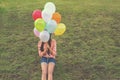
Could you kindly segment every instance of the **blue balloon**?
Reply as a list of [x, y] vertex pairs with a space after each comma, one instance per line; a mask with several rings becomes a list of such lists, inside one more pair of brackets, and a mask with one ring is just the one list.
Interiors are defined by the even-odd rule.
[[45, 29], [46, 30], [50, 33], [54, 33], [54, 32], [57, 27], [57, 22], [55, 20], [51, 20], [47, 22]]

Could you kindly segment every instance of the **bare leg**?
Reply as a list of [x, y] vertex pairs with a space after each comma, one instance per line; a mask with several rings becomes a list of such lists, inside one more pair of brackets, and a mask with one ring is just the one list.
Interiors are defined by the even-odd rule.
[[46, 80], [47, 70], [47, 65], [48, 67], [47, 63], [43, 62], [41, 64], [42, 73], [41, 80]]
[[53, 80], [53, 73], [55, 64], [52, 62], [51, 61], [48, 65], [48, 80]]

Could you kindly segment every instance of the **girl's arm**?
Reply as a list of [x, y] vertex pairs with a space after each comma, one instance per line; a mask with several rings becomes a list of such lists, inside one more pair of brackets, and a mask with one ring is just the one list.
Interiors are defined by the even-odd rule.
[[54, 39], [52, 43], [53, 47], [52, 49], [49, 45], [47, 46], [53, 56], [57, 55], [56, 54], [56, 41]]

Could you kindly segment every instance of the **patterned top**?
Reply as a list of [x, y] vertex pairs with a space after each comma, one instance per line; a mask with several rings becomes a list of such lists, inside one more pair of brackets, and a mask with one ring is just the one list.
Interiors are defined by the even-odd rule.
[[[51, 47], [50, 48], [52, 49], [53, 53], [48, 56], [51, 58], [55, 58], [56, 54], [57, 54], [56, 51], [56, 40], [52, 39], [51, 42]], [[38, 53], [40, 57], [47, 57], [48, 55], [47, 51], [45, 55], [43, 55], [40, 53], [43, 51], [40, 50], [42, 42], [43, 41], [39, 41], [38, 44]], [[44, 49], [48, 47], [46, 46], [48, 45], [44, 44]]]

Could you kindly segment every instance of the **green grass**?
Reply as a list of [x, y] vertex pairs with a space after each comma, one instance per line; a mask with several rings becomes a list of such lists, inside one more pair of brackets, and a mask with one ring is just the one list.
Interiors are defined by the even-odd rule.
[[32, 19], [32, 14], [33, 10], [38, 9], [44, 10], [43, 9], [45, 3], [49, 1], [53, 1], [55, 4], [58, 12], [60, 12], [62, 16], [62, 22], [66, 24], [67, 29], [64, 35], [60, 36], [54, 36], [54, 37], [57, 41], [57, 52], [58, 54], [56, 58], [57, 62], [55, 69], [54, 76], [54, 80], [119, 80], [120, 78], [120, 22], [120, 1], [118, 0], [62, 0], [9, 0], [0, 0], [0, 80], [40, 80], [41, 74], [41, 70], [39, 62], [39, 58], [37, 50], [37, 42], [40, 40], [34, 36], [33, 31], [34, 26], [34, 22]]

